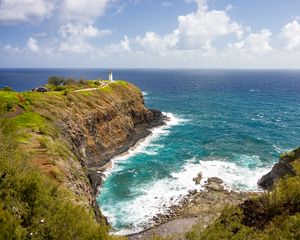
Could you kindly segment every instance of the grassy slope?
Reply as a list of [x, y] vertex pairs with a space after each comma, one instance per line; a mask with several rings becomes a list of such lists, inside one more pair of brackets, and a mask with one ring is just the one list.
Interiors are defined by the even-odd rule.
[[[124, 88], [128, 88], [139, 91], [125, 82], [119, 81], [96, 91], [72, 93], [73, 88], [78, 90], [78, 87], [67, 87], [67, 91], [40, 93], [21, 93], [0, 91], [0, 218], [0, 239], [111, 239], [108, 235], [108, 228], [104, 223], [98, 224], [95, 220], [94, 212], [90, 206], [89, 192], [89, 183], [79, 162], [72, 152], [62, 136], [59, 129], [56, 125], [57, 119], [61, 119], [65, 113], [62, 109], [71, 109], [75, 112], [79, 112], [86, 108], [95, 104], [103, 104], [101, 98], [105, 99], [106, 95], [112, 95]], [[72, 183], [80, 185], [83, 190], [75, 195]]]

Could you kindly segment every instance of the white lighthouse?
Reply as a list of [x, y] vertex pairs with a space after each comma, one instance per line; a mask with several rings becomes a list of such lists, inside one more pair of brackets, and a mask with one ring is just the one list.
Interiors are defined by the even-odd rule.
[[109, 73], [109, 81], [113, 81], [113, 74], [111, 70]]

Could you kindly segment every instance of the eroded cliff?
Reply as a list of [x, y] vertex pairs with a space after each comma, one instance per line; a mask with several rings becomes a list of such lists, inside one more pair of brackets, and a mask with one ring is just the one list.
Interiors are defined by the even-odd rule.
[[[160, 111], [146, 109], [143, 98], [140, 90], [133, 85], [123, 81], [116, 81], [98, 89], [79, 91], [70, 91], [39, 93], [32, 93], [0, 92], [1, 140], [0, 148], [3, 159], [0, 171], [2, 178], [0, 185], [11, 186], [13, 179], [19, 177], [7, 178], [17, 170], [10, 163], [11, 159], [20, 159], [15, 161], [18, 171], [23, 175], [25, 165], [28, 169], [24, 174], [30, 177], [37, 174], [44, 180], [35, 180], [39, 182], [50, 182], [52, 186], [62, 192], [63, 198], [62, 202], [81, 207], [89, 215], [92, 209], [98, 222], [102, 222], [103, 218], [96, 203], [97, 190], [101, 183], [101, 170], [113, 155], [121, 153], [125, 151], [139, 140], [150, 133], [150, 128], [164, 123], [164, 118]], [[18, 219], [20, 214], [15, 214], [17, 206], [6, 206], [7, 197], [12, 192], [8, 186], [8, 193], [2, 196], [4, 204], [0, 206], [0, 214], [2, 207]], [[30, 224], [24, 227], [21, 220], [20, 225], [26, 230], [37, 214], [45, 226], [43, 216], [38, 212], [30, 214], [26, 212], [24, 216], [30, 216]], [[50, 186], [48, 194], [55, 204], [60, 195], [53, 195]], [[45, 189], [49, 183], [42, 183], [40, 190], [36, 190], [37, 194]], [[27, 206], [21, 194], [17, 204], [23, 203]], [[93, 232], [86, 227], [87, 234]], [[31, 202], [36, 200], [29, 198], [30, 204], [34, 207]], [[42, 228], [40, 233], [46, 234]], [[57, 202], [57, 207], [62, 203]], [[74, 226], [74, 231], [78, 231]]]

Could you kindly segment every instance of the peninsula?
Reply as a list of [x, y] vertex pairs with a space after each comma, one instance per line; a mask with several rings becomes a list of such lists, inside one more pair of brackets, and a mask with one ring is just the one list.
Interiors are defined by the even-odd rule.
[[120, 154], [149, 134], [152, 127], [164, 124], [164, 118], [161, 112], [157, 110], [150, 110], [145, 107], [141, 91], [133, 85], [124, 81], [82, 81], [78, 82], [66, 81], [63, 86], [59, 78], [52, 78], [50, 85], [45, 86], [46, 92], [14, 92], [7, 88], [0, 92], [0, 117], [1, 121], [0, 142], [0, 187], [1, 191], [0, 218], [1, 233], [5, 239], [24, 239], [33, 237], [39, 239], [112, 239], [108, 235], [109, 227], [99, 210], [96, 200], [98, 189], [101, 184], [103, 167], [116, 154]]
[[[32, 92], [15, 92], [6, 87], [0, 93], [0, 199], [0, 238], [7, 239], [123, 239], [124, 238], [109, 235], [110, 227], [95, 201], [103, 178], [103, 172], [113, 156], [124, 152], [151, 133], [151, 128], [165, 124], [166, 118], [160, 111], [146, 108], [141, 91], [134, 85], [124, 81], [102, 81], [94, 80], [77, 82], [54, 77], [50, 79], [49, 84]], [[258, 184], [269, 191], [258, 194], [232, 192], [225, 190], [220, 178], [209, 178], [205, 187], [206, 191], [192, 192], [184, 199], [180, 206], [172, 206], [169, 215], [154, 216], [155, 223], [162, 226], [129, 237], [129, 239], [150, 239], [158, 233], [157, 239], [229, 239], [274, 239], [278, 236], [284, 236], [288, 239], [299, 239], [300, 203], [299, 191], [300, 183], [300, 174], [299, 165], [300, 149], [291, 152], [283, 155], [270, 173], [262, 177]], [[191, 176], [197, 185], [202, 176], [199, 172], [198, 176]], [[180, 227], [180, 233], [173, 231]]]

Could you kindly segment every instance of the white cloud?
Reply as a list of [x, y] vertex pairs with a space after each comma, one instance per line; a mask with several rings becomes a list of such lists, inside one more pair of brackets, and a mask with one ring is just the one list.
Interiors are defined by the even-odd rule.
[[246, 44], [254, 53], [263, 54], [267, 53], [271, 51], [272, 51], [272, 47], [270, 45], [270, 38], [272, 34], [269, 29], [264, 29], [259, 32], [260, 33], [250, 34], [246, 40]]
[[177, 36], [174, 32], [174, 34], [169, 34], [162, 37], [154, 32], [147, 32], [143, 37], [137, 36], [132, 42], [138, 45], [137, 47], [142, 50], [149, 53], [162, 55], [166, 53], [166, 51], [173, 50], [176, 48], [177, 40]]
[[167, 1], [164, 1], [160, 4], [164, 7], [168, 7], [172, 6], [172, 3]]
[[23, 22], [33, 22], [42, 20], [47, 17], [51, 16], [54, 9], [54, 5], [53, 1], [49, 0], [21, 0], [23, 1], [17, 0], [2, 0], [0, 3], [0, 22], [4, 23]]
[[241, 38], [244, 32], [242, 26], [230, 18], [225, 11], [219, 11], [215, 10], [209, 11], [206, 1], [202, 0], [197, 1], [198, 7], [197, 12], [188, 14], [188, 15], [178, 17], [179, 24], [178, 29], [178, 36], [179, 40], [178, 44], [179, 48], [184, 49], [205, 49], [209, 50], [213, 48], [211, 43], [218, 37], [225, 36], [233, 33], [239, 38]]
[[145, 52], [160, 54], [162, 55], [172, 51], [178, 51], [201, 50], [204, 55], [205, 51], [210, 54], [216, 51], [215, 50], [211, 43], [219, 37], [225, 36], [230, 34], [234, 34], [239, 38], [241, 38], [244, 32], [242, 26], [230, 18], [225, 11], [218, 11], [214, 10], [210, 11], [205, 0], [188, 0], [188, 2], [196, 2], [198, 8], [197, 11], [183, 16], [178, 16], [178, 26], [172, 33], [162, 36], [159, 35], [154, 32], [148, 32], [142, 37], [137, 37], [133, 42], [137, 43]]
[[104, 12], [110, 0], [64, 0], [64, 1], [61, 7], [62, 9], [62, 18], [68, 21], [72, 20], [75, 21], [87, 22], [92, 21], [97, 17], [101, 16]]
[[11, 53], [20, 53], [23, 51], [18, 47], [14, 47], [9, 44], [7, 44], [3, 46], [2, 49], [4, 52]]
[[233, 44], [230, 43], [228, 44], [229, 48], [239, 51], [241, 53], [251, 54], [252, 53], [260, 55], [263, 55], [272, 51], [273, 50], [270, 44], [271, 36], [272, 34], [269, 29], [264, 29], [257, 33], [252, 33], [244, 40], [237, 42]]
[[69, 23], [60, 27], [58, 31], [58, 35], [60, 36], [61, 40], [60, 46], [59, 47], [59, 51], [66, 52], [80, 53], [87, 52], [91, 51], [94, 47], [87, 41], [91, 38], [102, 37], [111, 34], [112, 31], [107, 29], [101, 30], [96, 27], [92, 24], [83, 24], [79, 23], [75, 24], [71, 23]]
[[33, 52], [39, 52], [40, 49], [38, 43], [36, 42], [38, 41], [33, 38], [31, 36], [28, 40], [27, 45], [28, 49]]
[[73, 41], [61, 42], [58, 49], [60, 52], [73, 53], [85, 53], [91, 51], [93, 48], [90, 44], [84, 41], [80, 40], [76, 41]]
[[300, 25], [297, 20], [295, 20], [292, 22], [287, 24], [282, 28], [281, 32], [280, 37], [284, 43], [284, 48], [289, 51], [300, 50]]
[[130, 52], [131, 50], [130, 41], [126, 35], [125, 35], [122, 40], [118, 43], [117, 44], [115, 43], [109, 44], [109, 45], [105, 47], [105, 52], [109, 54], [110, 53], [117, 53], [119, 54], [125, 52]]
[[61, 5], [61, 9], [60, 14], [64, 24], [58, 28], [59, 44], [58, 51], [62, 52], [75, 53], [83, 53], [95, 51], [99, 51], [97, 48], [88, 41], [92, 38], [98, 38], [106, 36], [111, 34], [113, 32], [109, 29], [100, 29], [95, 26], [94, 23], [97, 17], [101, 16], [104, 12], [108, 5], [111, 0], [64, 0]]
[[83, 38], [102, 37], [108, 35], [112, 33], [112, 31], [108, 29], [101, 30], [96, 27], [92, 24], [87, 24], [85, 25], [81, 24], [77, 24], [69, 23], [65, 25], [63, 25], [61, 26], [58, 31], [59, 35], [63, 38], [78, 38], [82, 39]]

